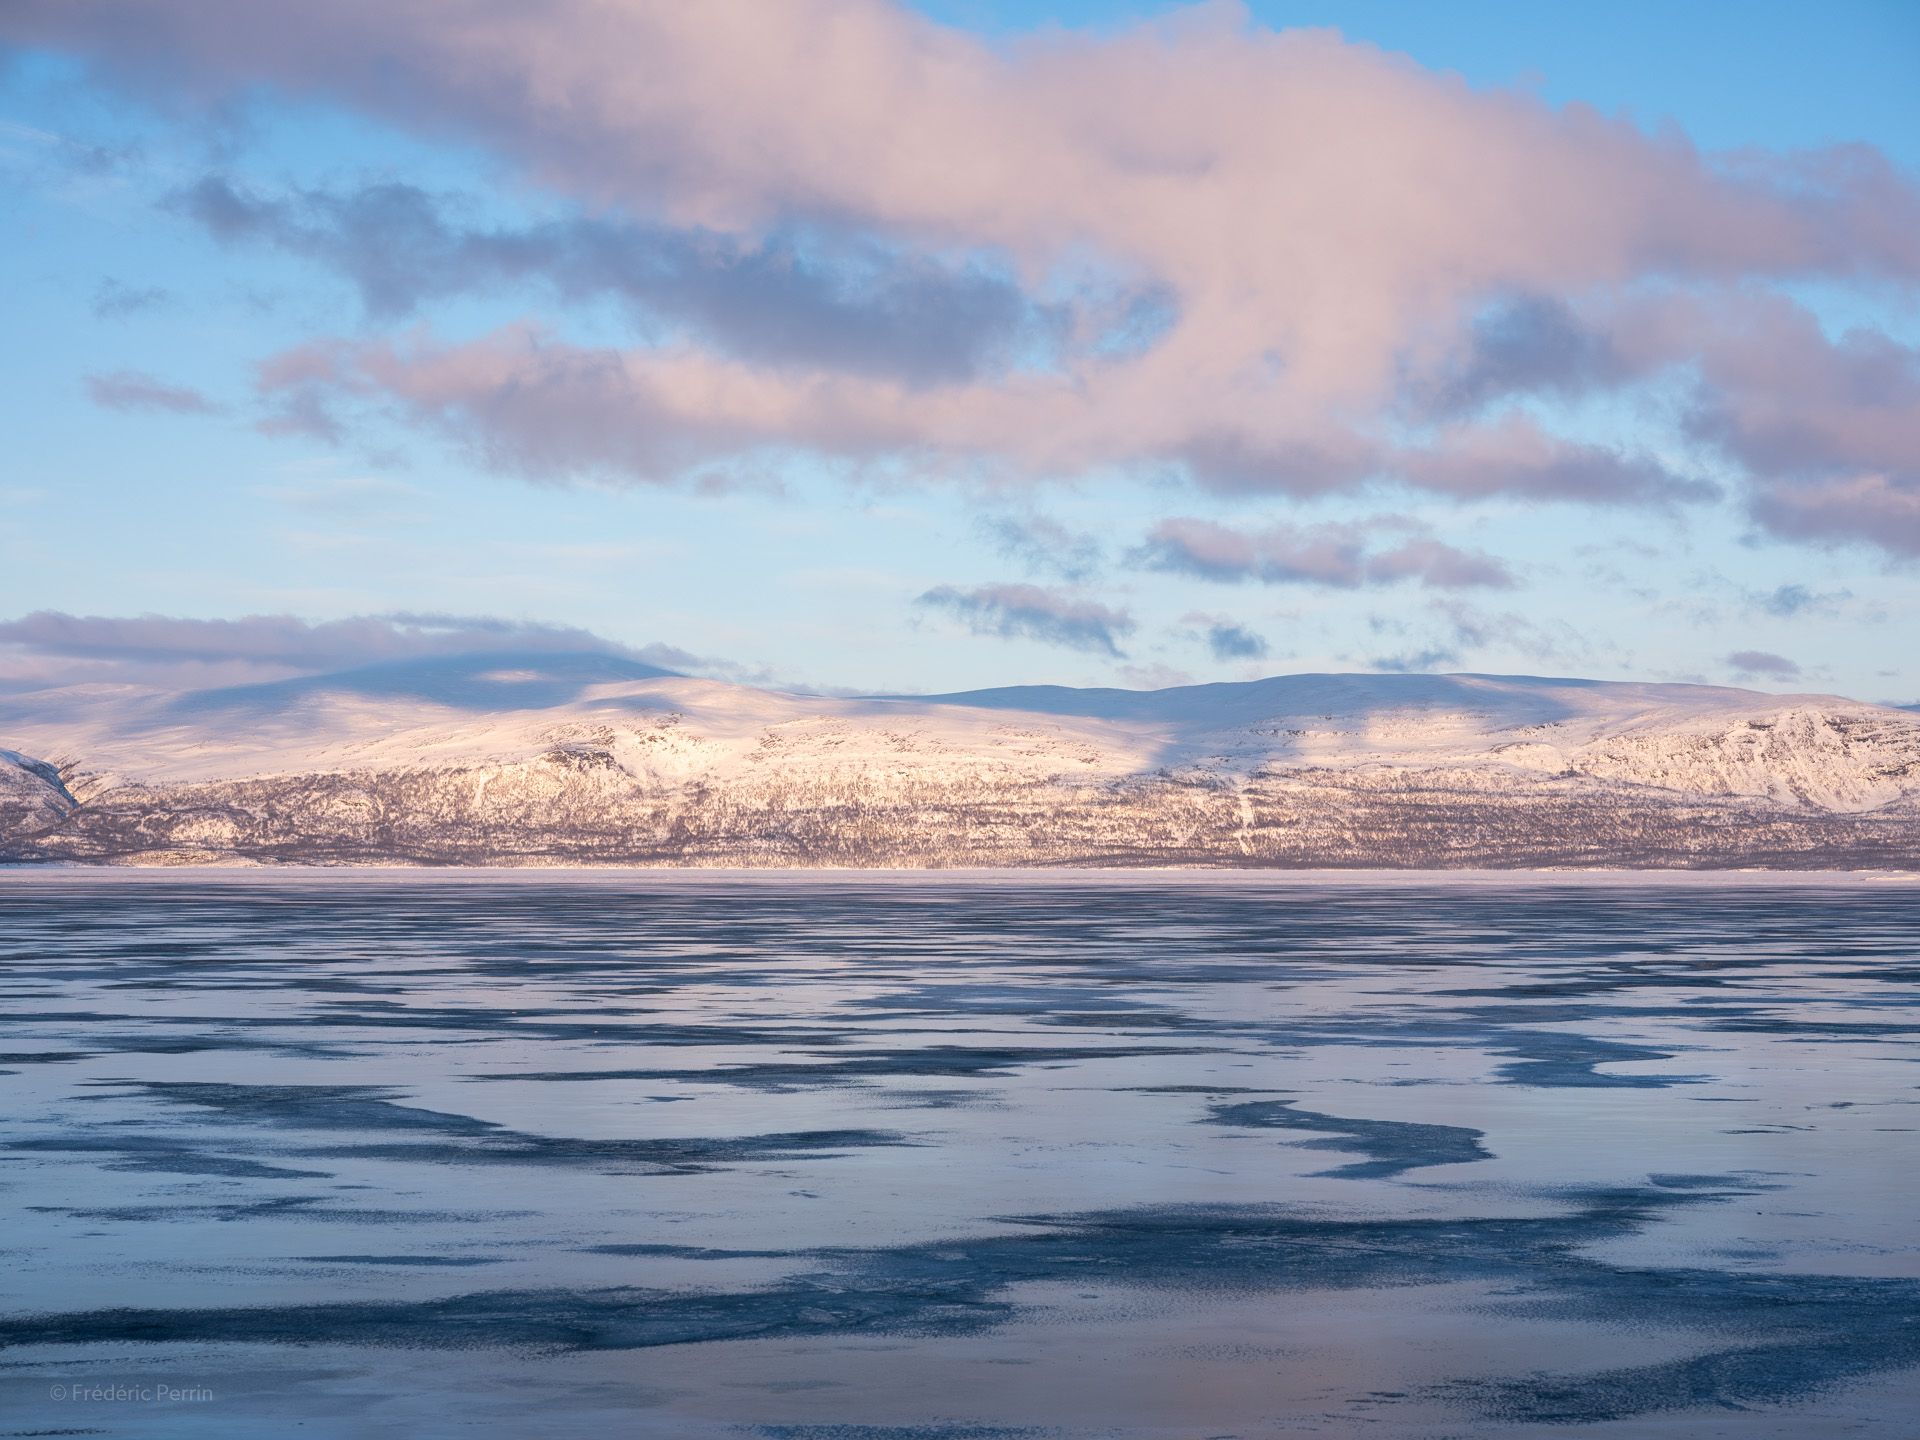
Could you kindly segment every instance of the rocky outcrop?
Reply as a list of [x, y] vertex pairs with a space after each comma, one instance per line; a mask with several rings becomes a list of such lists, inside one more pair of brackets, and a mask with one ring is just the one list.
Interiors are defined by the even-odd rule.
[[60, 825], [77, 806], [54, 765], [8, 750], [0, 748], [0, 855], [4, 855], [10, 842], [16, 846]]

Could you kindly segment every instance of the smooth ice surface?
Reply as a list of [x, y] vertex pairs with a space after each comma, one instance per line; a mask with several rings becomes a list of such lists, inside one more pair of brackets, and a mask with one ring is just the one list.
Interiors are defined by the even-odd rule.
[[0, 874], [1, 1147], [0, 1432], [142, 1436], [764, 1436], [782, 1440], [979, 1440], [1007, 1436], [1906, 1436], [1920, 1429], [1920, 1232], [1913, 1217], [1920, 1088], [1920, 888], [1826, 877], [1689, 880], [1132, 875], [404, 874]]

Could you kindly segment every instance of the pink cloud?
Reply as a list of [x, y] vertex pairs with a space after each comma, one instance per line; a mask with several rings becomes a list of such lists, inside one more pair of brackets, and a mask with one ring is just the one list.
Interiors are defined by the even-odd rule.
[[[1906, 457], [1910, 423], [1868, 387], [1830, 396], [1789, 435], [1762, 423], [1793, 369], [1740, 376], [1737, 354], [1704, 349], [1723, 310], [1756, 287], [1815, 276], [1912, 286], [1920, 273], [1920, 192], [1864, 146], [1790, 155], [1704, 156], [1672, 128], [1654, 135], [1585, 107], [1471, 85], [1329, 31], [1266, 31], [1231, 4], [1206, 5], [1108, 36], [1061, 34], [996, 46], [882, 0], [624, 0], [502, 6], [482, 0], [344, 0], [294, 7], [225, 0], [159, 7], [142, 0], [16, 0], [0, 16], [0, 36], [74, 49], [135, 82], [214, 100], [261, 84], [346, 105], [420, 133], [488, 146], [542, 186], [586, 208], [749, 238], [805, 220], [873, 236], [910, 256], [995, 255], [1035, 294], [1068, 294], [1097, 270], [1103, 304], [1132, 291], [1165, 297], [1165, 323], [1139, 348], [1068, 343], [1048, 366], [955, 367], [943, 383], [766, 362], [701, 348], [585, 349], [515, 331], [480, 340], [353, 347], [323, 378], [296, 383], [269, 369], [267, 387], [319, 417], [341, 389], [461, 432], [498, 464], [545, 475], [597, 471], [657, 479], [730, 452], [793, 445], [856, 458], [887, 451], [1041, 473], [1174, 461], [1214, 488], [1314, 493], [1397, 479], [1444, 493], [1640, 501], [1703, 498], [1713, 487], [1643, 456], [1575, 443], [1499, 413], [1407, 434], [1409, 378], [1438, 374], [1471, 343], [1475, 317], [1502, 294], [1623, 301], [1650, 282], [1696, 290], [1705, 323], [1658, 346], [1659, 363], [1702, 363], [1722, 402], [1695, 430], [1744, 464], [1806, 444]], [[1496, 406], [1514, 367], [1553, 359], [1555, 335], [1532, 336], [1454, 398]], [[1632, 357], [1559, 353], [1564, 384], [1618, 384]], [[1871, 336], [1854, 344], [1853, 372], [1874, 364]]]
[[[1471, 411], [1489, 401], [1558, 390], [1627, 392], [1666, 381], [1679, 399], [1680, 425], [1676, 439], [1731, 465], [1746, 479], [1747, 508], [1763, 528], [1776, 536], [1825, 544], [1868, 543], [1896, 555], [1920, 556], [1920, 349], [1863, 326], [1833, 333], [1810, 309], [1785, 295], [1730, 288], [1685, 290], [1661, 287], [1648, 292], [1571, 307], [1521, 306], [1476, 335], [1451, 379], [1438, 382], [1442, 408], [1457, 397]], [[1564, 444], [1510, 415], [1494, 422], [1457, 424], [1436, 432], [1443, 443], [1409, 463], [1410, 476], [1459, 493], [1509, 491], [1523, 473], [1544, 493], [1684, 498], [1687, 487], [1709, 488], [1633, 458]]]
[[1710, 481], [1675, 473], [1651, 458], [1599, 445], [1571, 442], [1552, 435], [1530, 420], [1511, 413], [1489, 424], [1451, 426], [1438, 431], [1426, 445], [1407, 449], [1398, 458], [1398, 473], [1412, 484], [1461, 497], [1514, 494], [1536, 498], [1597, 502], [1660, 502], [1710, 499], [1719, 491]]
[[1871, 474], [1799, 485], [1779, 484], [1759, 489], [1750, 505], [1755, 519], [1766, 530], [1779, 537], [1828, 545], [1868, 542], [1898, 556], [1920, 558], [1920, 486], [1898, 484], [1885, 475]]

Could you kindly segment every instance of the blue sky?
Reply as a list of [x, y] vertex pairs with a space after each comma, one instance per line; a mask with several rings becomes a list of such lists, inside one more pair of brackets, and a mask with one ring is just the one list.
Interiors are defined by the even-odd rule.
[[[0, 85], [0, 195], [13, 339], [0, 355], [13, 420], [0, 485], [0, 663], [43, 677], [105, 652], [31, 617], [390, 617], [405, 636], [490, 618], [682, 652], [720, 675], [894, 692], [1033, 682], [1157, 685], [1305, 670], [1430, 669], [1702, 680], [1914, 700], [1920, 518], [1918, 262], [1903, 235], [1920, 161], [1920, 11], [1902, 4], [1631, 6], [1272, 4], [1197, 19], [1166, 6], [923, 4], [921, 22], [877, 4], [813, 1], [791, 11], [822, 35], [870, 25], [854, 82], [780, 72], [758, 114], [744, 41], [715, 6], [708, 33], [683, 34], [672, 132], [646, 110], [648, 44], [606, 82], [576, 5], [524, 11], [575, 97], [616, 82], [615, 124], [462, 87], [476, 53], [509, 97], [526, 43], [411, 4], [281, 52], [182, 23], [159, 44], [132, 44], [146, 19], [106, 4], [85, 24], [26, 5]], [[968, 83], [887, 135], [891, 88], [922, 50], [967, 43]], [[183, 643], [176, 625], [151, 659], [299, 668], [297, 656]], [[873, 154], [834, 152], [838, 85], [869, 105], [848, 131]], [[1631, 120], [1639, 139], [1583, 129], [1568, 104]], [[1293, 25], [1337, 28], [1329, 48], [1265, 46]], [[1551, 208], [1618, 192], [1589, 225], [1560, 224]], [[994, 68], [1042, 32], [1053, 59]], [[1363, 185], [1317, 163], [1351, 147]], [[400, 101], [377, 82], [389, 67], [413, 79]]]

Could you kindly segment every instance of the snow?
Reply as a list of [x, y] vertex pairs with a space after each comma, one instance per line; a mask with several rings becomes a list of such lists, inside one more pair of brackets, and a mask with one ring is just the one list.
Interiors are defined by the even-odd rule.
[[664, 783], [766, 763], [891, 771], [980, 767], [1107, 776], [1198, 766], [1237, 774], [1274, 763], [1287, 767], [1469, 763], [1551, 774], [1571, 772], [1703, 793], [1793, 797], [1829, 809], [1871, 808], [1919, 790], [1920, 723], [1901, 711], [1830, 696], [1764, 694], [1734, 688], [1489, 675], [1305, 675], [1148, 691], [1024, 687], [933, 696], [819, 697], [691, 678], [609, 655], [485, 654], [379, 664], [333, 675], [177, 694], [88, 686], [17, 698], [0, 717], [0, 734], [24, 754], [71, 765], [85, 776], [149, 785], [400, 767], [439, 769], [509, 763], [570, 746], [606, 749], [628, 770]]
[[[713, 844], [712, 863], [754, 863], [758, 848], [840, 864], [835, 848], [855, 831], [879, 864], [894, 846], [933, 847], [946, 864], [1023, 863], [1047, 857], [1057, 835], [1078, 834], [1057, 860], [1107, 853], [1220, 854], [1252, 861], [1278, 844], [1359, 846], [1341, 859], [1364, 863], [1396, 824], [1392, 809], [1457, 796], [1463, 844], [1525, 824], [1528, 807], [1563, 805], [1554, 845], [1528, 854], [1555, 863], [1588, 824], [1563, 802], [1623, 807], [1723, 800], [1818, 816], [1893, 814], [1920, 797], [1920, 716], [1833, 696], [1771, 694], [1719, 687], [1484, 675], [1304, 675], [1144, 692], [1033, 687], [931, 696], [834, 697], [786, 693], [672, 674], [609, 655], [485, 654], [374, 666], [330, 676], [180, 694], [90, 685], [0, 701], [0, 742], [61, 770], [67, 790], [36, 789], [16, 765], [12, 810], [44, 829], [74, 805], [117, 815], [118, 844], [157, 842], [172, 855], [246, 853], [263, 827], [297, 838], [317, 826], [377, 849], [397, 824], [460, 837], [593, 836], [593, 846]], [[1366, 838], [1354, 839], [1353, 807], [1368, 810]], [[1446, 840], [1417, 817], [1426, 851]]]

